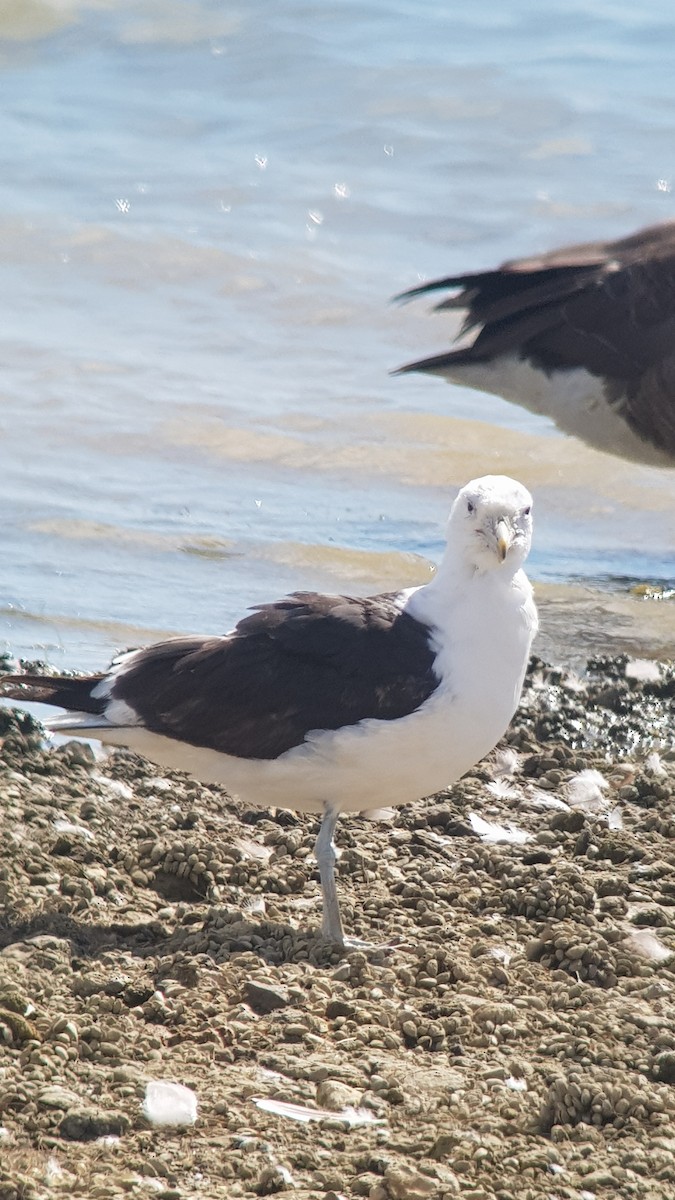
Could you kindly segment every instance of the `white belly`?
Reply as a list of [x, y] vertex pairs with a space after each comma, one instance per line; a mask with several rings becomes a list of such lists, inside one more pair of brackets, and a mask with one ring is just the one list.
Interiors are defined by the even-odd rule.
[[354, 726], [309, 735], [305, 742], [274, 760], [243, 759], [183, 743], [139, 728], [100, 730], [101, 741], [128, 747], [161, 766], [186, 771], [202, 782], [221, 784], [249, 805], [282, 807], [299, 811], [320, 812], [326, 802], [344, 811], [360, 811], [407, 803], [433, 793], [452, 783], [488, 752], [503, 733], [512, 713], [477, 733], [481, 709], [458, 704], [443, 693], [411, 716], [393, 721], [366, 720]]
[[449, 381], [500, 396], [536, 414], [548, 416], [562, 432], [579, 438], [596, 449], [650, 465], [671, 465], [672, 459], [633, 432], [623, 417], [607, 402], [602, 379], [581, 368], [549, 374], [510, 354], [486, 363], [463, 366], [452, 366], [442, 373]]

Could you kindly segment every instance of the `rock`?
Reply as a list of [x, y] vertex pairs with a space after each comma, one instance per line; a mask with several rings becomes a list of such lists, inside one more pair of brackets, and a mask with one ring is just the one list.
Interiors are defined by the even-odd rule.
[[291, 1002], [288, 990], [280, 986], [263, 983], [259, 981], [249, 979], [244, 982], [244, 999], [258, 1013], [265, 1014], [288, 1006]]
[[3, 1040], [17, 1045], [38, 1039], [38, 1033], [34, 1024], [18, 1013], [10, 1009], [0, 1008], [0, 1030]]
[[381, 1182], [377, 1182], [369, 1189], [368, 1196], [368, 1200], [389, 1200], [389, 1194], [386, 1188]]
[[597, 1188], [616, 1188], [618, 1184], [616, 1177], [609, 1171], [605, 1169], [598, 1169], [583, 1177], [584, 1189], [593, 1191]]
[[279, 1165], [275, 1165], [264, 1168], [259, 1177], [255, 1190], [259, 1196], [266, 1196], [280, 1192], [284, 1192], [290, 1187], [295, 1187], [289, 1171], [286, 1168]]
[[14, 989], [8, 988], [2, 988], [0, 991], [0, 1008], [6, 1010], [10, 1011], [25, 1017], [29, 1007], [29, 1003], [25, 997], [19, 992]]
[[444, 1197], [461, 1192], [461, 1188], [460, 1183], [455, 1173], [447, 1167], [441, 1166], [435, 1167], [435, 1174], [437, 1181], [437, 1187]]
[[77, 765], [88, 768], [96, 764], [96, 757], [93, 748], [88, 744], [74, 740], [70, 740], [60, 747], [57, 752], [72, 765]]
[[358, 1107], [361, 1101], [361, 1092], [355, 1088], [349, 1086], [337, 1080], [328, 1078], [318, 1084], [316, 1096], [318, 1106], [340, 1113], [345, 1107]]
[[412, 1168], [405, 1165], [398, 1164], [386, 1167], [384, 1177], [388, 1195], [391, 1200], [426, 1200], [437, 1192], [437, 1185], [433, 1179]]
[[354, 1018], [356, 1011], [355, 1006], [351, 1003], [338, 999], [330, 1000], [326, 1007], [326, 1016], [329, 1020], [333, 1020], [342, 1017], [350, 1019]]
[[66, 1088], [56, 1085], [44, 1088], [38, 1093], [37, 1100], [40, 1105], [47, 1108], [62, 1109], [66, 1111], [75, 1107], [80, 1104], [80, 1097], [74, 1092]]
[[81, 1108], [67, 1113], [61, 1122], [59, 1128], [60, 1135], [67, 1140], [82, 1141], [89, 1141], [106, 1136], [123, 1134], [130, 1128], [130, 1120], [123, 1113], [105, 1112], [92, 1108]]
[[460, 1139], [458, 1135], [453, 1133], [439, 1134], [429, 1153], [432, 1158], [439, 1160], [448, 1156], [454, 1151]]
[[656, 1079], [664, 1083], [671, 1084], [675, 1084], [675, 1053], [671, 1051], [665, 1051], [657, 1056], [654, 1066]]

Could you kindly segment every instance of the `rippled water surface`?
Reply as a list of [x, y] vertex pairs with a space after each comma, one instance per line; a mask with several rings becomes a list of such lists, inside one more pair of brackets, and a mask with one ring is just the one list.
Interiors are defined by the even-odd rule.
[[1, 639], [14, 654], [46, 656], [65, 666], [99, 666], [114, 649], [169, 631], [227, 629], [247, 605], [300, 586], [364, 591], [423, 580], [440, 550], [443, 521], [456, 488], [472, 475], [499, 470], [517, 475], [536, 492], [537, 530], [531, 566], [546, 616], [544, 647], [606, 648], [673, 654], [675, 603], [632, 598], [634, 583], [675, 584], [675, 473], [639, 468], [595, 453], [556, 433], [548, 423], [500, 401], [429, 379], [390, 376], [391, 369], [414, 356], [440, 350], [454, 330], [450, 317], [388, 303], [391, 296], [421, 279], [595, 236], [614, 236], [674, 214], [670, 180], [675, 172], [675, 15], [670, 4], [485, 2], [481, 4], [366, 0], [304, 3], [252, 0], [238, 6], [200, 0], [30, 0], [0, 12], [0, 287], [3, 298], [0, 431], [2, 528]]

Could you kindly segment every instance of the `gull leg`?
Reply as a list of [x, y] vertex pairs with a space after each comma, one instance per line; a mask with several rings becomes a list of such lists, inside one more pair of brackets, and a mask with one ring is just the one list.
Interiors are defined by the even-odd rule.
[[323, 899], [322, 934], [324, 938], [343, 946], [345, 942], [338, 901], [335, 877], [335, 863], [336, 857], [333, 838], [339, 814], [338, 810], [326, 803], [314, 850], [319, 870]]
[[314, 849], [315, 855], [319, 869], [323, 900], [322, 935], [326, 940], [333, 942], [347, 949], [381, 952], [386, 953], [394, 949], [393, 945], [380, 946], [352, 937], [345, 937], [339, 907], [335, 877], [335, 868], [336, 854], [333, 838], [340, 811], [325, 803], [324, 812]]

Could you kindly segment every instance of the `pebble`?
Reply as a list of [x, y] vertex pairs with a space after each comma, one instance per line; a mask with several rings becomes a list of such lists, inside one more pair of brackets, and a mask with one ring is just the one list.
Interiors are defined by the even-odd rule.
[[386, 1195], [392, 1200], [427, 1200], [438, 1192], [436, 1180], [406, 1165], [398, 1164], [386, 1168], [384, 1175], [386, 1187]]
[[59, 1131], [62, 1137], [69, 1140], [84, 1141], [91, 1141], [109, 1135], [122, 1135], [130, 1128], [130, 1120], [122, 1113], [106, 1112], [93, 1108], [80, 1108], [68, 1112], [61, 1121]]
[[53, 1085], [45, 1088], [40, 1091], [37, 1096], [38, 1104], [44, 1107], [49, 1108], [68, 1110], [80, 1105], [80, 1098], [77, 1093], [61, 1086], [57, 1085]]
[[316, 1099], [318, 1106], [333, 1111], [340, 1112], [347, 1107], [358, 1108], [362, 1099], [362, 1092], [337, 1080], [328, 1078], [318, 1084], [316, 1092]]
[[291, 1002], [288, 990], [281, 987], [261, 982], [256, 980], [249, 979], [244, 982], [244, 996], [247, 1003], [258, 1013], [269, 1013], [277, 1009], [281, 1009], [288, 1006]]

